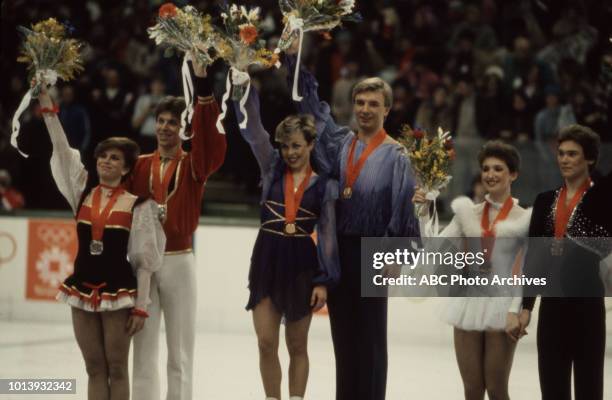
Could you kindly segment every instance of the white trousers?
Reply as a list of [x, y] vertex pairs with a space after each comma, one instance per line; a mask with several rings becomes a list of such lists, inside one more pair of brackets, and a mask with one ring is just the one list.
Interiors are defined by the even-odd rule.
[[193, 365], [195, 334], [195, 324], [197, 300], [196, 295], [197, 290], [196, 281], [195, 259], [193, 253], [164, 256], [163, 265], [152, 277], [150, 297], [151, 303], [148, 308], [149, 317], [146, 321], [143, 330], [134, 336], [134, 351], [132, 400], [160, 400], [159, 345], [159, 334], [162, 312], [164, 318], [168, 351], [167, 370], [168, 388], [166, 400], [192, 400]]

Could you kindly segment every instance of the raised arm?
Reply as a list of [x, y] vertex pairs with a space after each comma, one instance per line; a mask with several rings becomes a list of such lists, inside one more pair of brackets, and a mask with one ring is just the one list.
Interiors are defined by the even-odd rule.
[[196, 103], [192, 123], [191, 154], [193, 177], [197, 182], [203, 182], [223, 164], [226, 150], [226, 141], [225, 134], [220, 133], [217, 129], [216, 124], [217, 118], [219, 114], [219, 107], [213, 95], [212, 84], [212, 79], [206, 75], [206, 71], [195, 66], [195, 73], [194, 82], [196, 97]]
[[319, 264], [319, 270], [313, 281], [314, 284], [321, 284], [327, 286], [328, 288], [336, 285], [340, 278], [340, 269], [337, 240], [335, 210], [335, 202], [338, 197], [338, 182], [330, 179], [326, 184], [324, 199], [321, 209], [321, 213], [317, 225], [317, 249]]
[[[350, 129], [346, 127], [341, 127], [336, 124], [331, 113], [330, 106], [325, 102], [320, 100], [318, 94], [318, 83], [313, 74], [303, 68], [300, 68], [299, 74], [299, 92], [303, 99], [299, 102], [293, 102], [300, 113], [310, 114], [314, 116], [317, 129], [317, 142], [315, 146], [315, 157], [322, 173], [330, 173], [335, 163], [338, 159], [342, 147], [343, 139], [350, 133]], [[290, 86], [293, 84], [293, 78], [295, 71], [296, 57], [291, 55], [286, 55], [285, 60], [289, 73], [287, 78]]]
[[237, 120], [241, 121], [248, 116], [248, 122], [246, 128], [240, 130], [243, 137], [250, 146], [257, 160], [260, 170], [262, 178], [266, 177], [272, 167], [272, 163], [274, 159], [274, 149], [270, 141], [269, 133], [264, 128], [261, 121], [259, 96], [257, 91], [252, 85], [245, 106], [247, 116], [242, 115], [237, 101], [234, 102], [234, 108]]
[[[59, 190], [66, 199], [70, 205], [74, 214], [78, 212], [77, 208], [87, 182], [88, 175], [82, 163], [79, 151], [70, 147], [62, 126], [56, 113], [51, 111], [49, 112], [43, 112], [43, 118], [49, 134], [53, 148], [51, 159], [51, 171]], [[52, 101], [47, 91], [43, 89], [39, 97], [39, 101], [42, 109], [53, 110], [54, 106]]]

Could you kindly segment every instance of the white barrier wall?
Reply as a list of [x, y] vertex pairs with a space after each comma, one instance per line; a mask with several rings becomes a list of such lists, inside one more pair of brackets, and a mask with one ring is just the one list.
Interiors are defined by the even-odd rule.
[[[70, 314], [66, 305], [51, 300], [59, 283], [58, 276], [66, 276], [64, 263], [71, 267], [70, 253], [75, 251], [75, 239], [70, 233], [71, 220], [55, 220], [0, 217], [0, 319], [28, 321], [36, 320], [70, 322]], [[198, 310], [197, 325], [200, 330], [220, 332], [252, 333], [251, 315], [243, 309], [248, 299], [247, 280], [251, 252], [258, 228], [234, 226], [200, 225], [196, 233], [195, 248], [197, 267], [198, 293]], [[389, 334], [402, 336], [409, 332], [412, 338], [422, 336], [422, 340], [438, 341], [448, 336], [450, 330], [438, 321], [437, 316], [440, 299], [404, 298], [391, 298], [389, 308]], [[314, 330], [313, 335], [329, 335], [328, 324], [317, 324], [320, 328]], [[612, 310], [612, 298], [607, 298], [608, 310]], [[612, 333], [612, 321], [608, 325], [608, 331]], [[328, 318], [324, 314], [316, 318]], [[535, 335], [530, 335], [530, 339], [535, 339]], [[50, 299], [39, 299], [46, 296]]]

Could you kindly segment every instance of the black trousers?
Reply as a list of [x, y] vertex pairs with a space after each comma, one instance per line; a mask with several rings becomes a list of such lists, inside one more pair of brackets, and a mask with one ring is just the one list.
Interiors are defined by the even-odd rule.
[[539, 314], [537, 338], [539, 374], [543, 400], [571, 400], [571, 374], [573, 365], [575, 400], [603, 400], [603, 386], [606, 328], [604, 298], [542, 298]]
[[336, 363], [336, 400], [385, 400], [387, 369], [387, 298], [361, 298], [360, 287], [360, 238], [339, 236], [338, 241], [342, 276], [339, 285], [328, 294], [328, 306]]

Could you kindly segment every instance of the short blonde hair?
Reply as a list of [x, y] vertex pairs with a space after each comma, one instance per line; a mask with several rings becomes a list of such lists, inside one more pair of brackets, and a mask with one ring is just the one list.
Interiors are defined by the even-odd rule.
[[357, 95], [364, 92], [382, 92], [384, 99], [384, 103], [385, 107], [389, 108], [392, 106], [393, 98], [393, 93], [391, 88], [389, 84], [380, 78], [376, 77], [368, 78], [361, 81], [355, 85], [352, 91], [352, 102], [354, 103]]
[[275, 142], [283, 142], [292, 134], [296, 132], [301, 132], [303, 135], [306, 142], [310, 144], [316, 137], [317, 133], [313, 116], [306, 114], [301, 114], [297, 115], [291, 115], [285, 118], [277, 127], [275, 133]]

